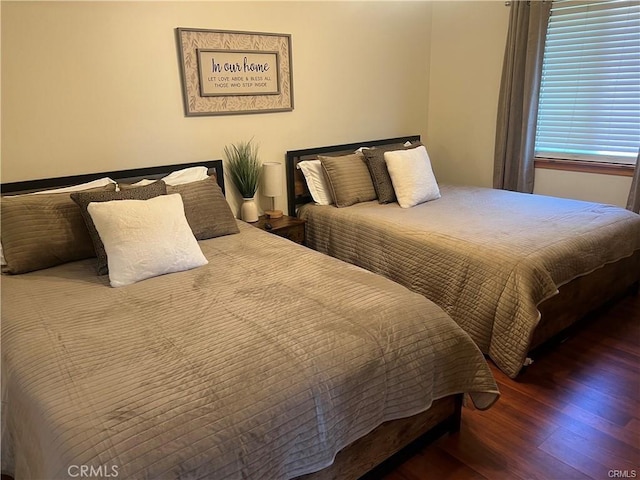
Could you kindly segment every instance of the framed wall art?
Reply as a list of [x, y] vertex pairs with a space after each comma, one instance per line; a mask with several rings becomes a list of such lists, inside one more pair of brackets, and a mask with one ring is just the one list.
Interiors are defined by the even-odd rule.
[[182, 77], [183, 97], [186, 116], [221, 115], [293, 111], [292, 67], [291, 54], [291, 36], [287, 34], [263, 33], [185, 28], [177, 28], [176, 32]]

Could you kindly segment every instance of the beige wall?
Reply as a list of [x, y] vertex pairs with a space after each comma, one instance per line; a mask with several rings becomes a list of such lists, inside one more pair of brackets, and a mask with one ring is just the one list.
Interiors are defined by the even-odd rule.
[[569, 172], [547, 169], [536, 169], [534, 193], [538, 194], [611, 204], [626, 207], [631, 184], [631, 177], [574, 172]]
[[[256, 137], [263, 161], [284, 161], [285, 150], [408, 134], [426, 134], [428, 101], [430, 20], [431, 4], [418, 2], [65, 2], [2, 2], [2, 182], [220, 158], [225, 144]], [[174, 27], [188, 27], [290, 33], [292, 38], [295, 110], [283, 113], [203, 117], [184, 117]], [[276, 207], [285, 209], [285, 195], [277, 199]], [[235, 193], [228, 196], [234, 205], [238, 199]]]
[[432, 18], [431, 56], [427, 144], [435, 172], [440, 182], [486, 186], [492, 186], [494, 142], [498, 95], [509, 12], [503, 1], [461, 2], [433, 2]]
[[[486, 186], [492, 185], [496, 114], [502, 64], [508, 26], [509, 8], [504, 6], [504, 1], [470, 1], [448, 2], [433, 2], [432, 21], [430, 78], [427, 144], [437, 177], [442, 182]], [[630, 177], [625, 177], [536, 169], [534, 193], [608, 203], [625, 206], [631, 183]]]
[[[253, 137], [260, 145], [262, 160], [282, 161], [286, 150], [416, 133], [424, 137], [440, 182], [491, 186], [497, 101], [509, 10], [502, 0], [487, 1], [377, 2], [1, 2], [2, 42], [2, 120], [1, 177], [4, 182], [71, 174], [222, 158], [224, 145]], [[286, 113], [189, 118], [184, 117], [174, 31], [177, 26], [292, 33], [295, 111]], [[536, 192], [625, 205], [630, 178], [536, 170]], [[286, 203], [284, 195], [275, 204], [284, 210]], [[238, 200], [234, 192], [229, 197], [234, 207]]]

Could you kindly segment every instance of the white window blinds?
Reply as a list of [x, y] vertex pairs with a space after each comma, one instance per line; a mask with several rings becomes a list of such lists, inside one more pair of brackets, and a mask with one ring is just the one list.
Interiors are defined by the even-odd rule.
[[537, 125], [535, 149], [538, 157], [575, 159], [634, 164], [640, 147], [640, 1], [595, 1], [555, 0], [552, 7], [545, 48]]

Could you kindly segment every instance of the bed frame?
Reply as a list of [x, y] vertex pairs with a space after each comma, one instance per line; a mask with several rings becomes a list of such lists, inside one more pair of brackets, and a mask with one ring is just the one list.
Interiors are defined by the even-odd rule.
[[3, 195], [7, 194], [26, 193], [46, 189], [63, 187], [87, 182], [99, 179], [105, 177], [109, 177], [114, 180], [129, 183], [133, 183], [143, 179], [158, 179], [172, 171], [197, 166], [207, 166], [210, 175], [214, 175], [220, 188], [225, 193], [223, 164], [222, 160], [211, 160], [199, 162], [143, 168], [115, 171], [77, 175], [45, 179], [31, 180], [0, 184], [0, 191]]
[[382, 477], [386, 471], [400, 463], [409, 455], [447, 433], [459, 432], [462, 401], [462, 394], [435, 400], [429, 410], [417, 415], [384, 423], [365, 436], [357, 440], [339, 452], [331, 466], [317, 472], [299, 477], [298, 480], [358, 480], [376, 480]]
[[[530, 351], [563, 339], [569, 331], [567, 329], [590, 312], [613, 300], [617, 299], [630, 292], [637, 294], [640, 281], [640, 252], [636, 252], [634, 255], [604, 266], [587, 275], [577, 278], [570, 282], [559, 287], [559, 294], [547, 299], [539, 305], [541, 319], [533, 334]], [[420, 141], [419, 134], [394, 138], [288, 151], [286, 155], [286, 166], [289, 215], [295, 216], [299, 206], [311, 202], [312, 199], [301, 171], [295, 167], [300, 161], [316, 159], [318, 155], [336, 156], [351, 153], [363, 146], [377, 146]]]
[[[369, 433], [341, 450], [337, 455], [332, 465], [320, 471], [299, 477], [305, 480], [355, 480], [366, 474], [372, 480], [380, 476], [377, 472], [385, 469], [401, 460], [408, 454], [445, 434], [458, 432], [460, 427], [463, 396], [459, 394], [445, 397], [434, 401], [429, 409], [419, 414], [401, 419], [386, 422]], [[125, 170], [7, 183], [0, 185], [1, 195], [8, 194], [27, 193], [45, 189], [63, 187], [107, 177], [117, 181], [132, 183], [144, 178], [151, 179], [160, 178], [172, 171], [195, 166], [207, 166], [210, 175], [215, 175], [218, 183], [224, 193], [224, 173], [222, 159], [201, 162]], [[11, 478], [4, 474], [2, 480]]]

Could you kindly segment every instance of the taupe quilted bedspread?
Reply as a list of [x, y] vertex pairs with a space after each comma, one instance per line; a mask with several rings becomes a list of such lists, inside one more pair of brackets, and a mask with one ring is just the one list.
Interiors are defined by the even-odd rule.
[[408, 287], [434, 301], [448, 312], [470, 335], [484, 353], [488, 354], [504, 372], [513, 378], [519, 372], [528, 351], [532, 333], [540, 318], [536, 305], [557, 293], [558, 287], [605, 264], [630, 256], [640, 248], [640, 215], [613, 206], [482, 188], [442, 186], [442, 198], [404, 210], [396, 203], [385, 205], [369, 202], [346, 207], [303, 205], [299, 215], [306, 219], [307, 244], [317, 250], [383, 275]]
[[116, 289], [109, 287], [107, 277], [97, 277], [91, 259], [23, 275], [2, 277], [2, 366], [3, 470], [16, 475], [16, 480], [70, 478], [84, 465], [130, 479], [285, 479], [327, 467], [338, 450], [385, 421], [427, 410], [433, 400], [456, 392], [469, 392], [477, 407], [488, 408], [496, 398], [497, 388], [481, 353], [468, 336], [437, 305], [391, 281], [239, 222], [242, 233], [199, 242], [210, 264], [190, 271], [171, 274]]

